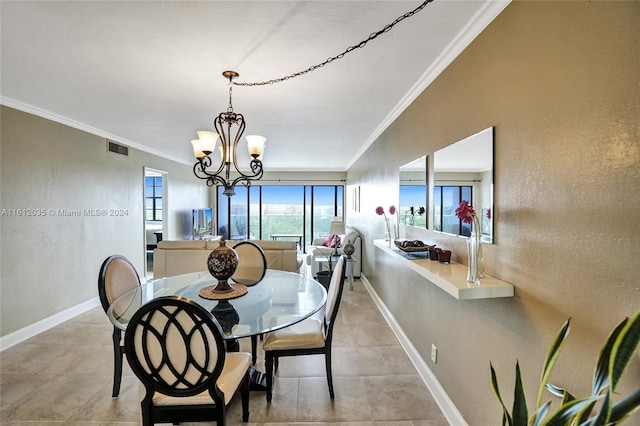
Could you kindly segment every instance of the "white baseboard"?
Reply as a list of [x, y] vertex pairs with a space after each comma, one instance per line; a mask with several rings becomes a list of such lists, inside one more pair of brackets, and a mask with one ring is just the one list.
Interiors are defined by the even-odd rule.
[[7, 335], [0, 337], [0, 352], [26, 340], [83, 313], [84, 313], [100, 305], [100, 300], [96, 297], [72, 307], [29, 325]]
[[460, 426], [468, 426], [463, 417], [436, 378], [423, 359], [386, 306], [377, 294], [364, 274], [361, 274], [361, 281], [364, 285], [387, 322], [398, 339], [401, 345], [418, 371], [418, 373], [428, 388], [437, 404], [442, 411], [449, 424]]

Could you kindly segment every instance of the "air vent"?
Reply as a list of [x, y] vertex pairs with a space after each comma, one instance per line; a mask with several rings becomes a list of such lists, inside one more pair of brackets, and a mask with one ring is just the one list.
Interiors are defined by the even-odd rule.
[[108, 150], [110, 152], [126, 156], [128, 156], [128, 147], [123, 145], [121, 145], [110, 140], [107, 140]]

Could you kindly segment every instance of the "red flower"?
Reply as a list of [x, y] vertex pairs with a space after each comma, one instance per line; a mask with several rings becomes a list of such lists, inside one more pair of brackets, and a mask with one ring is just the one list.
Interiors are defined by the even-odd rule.
[[476, 216], [476, 212], [474, 208], [465, 200], [463, 200], [455, 211], [456, 214], [459, 219], [466, 223], [471, 223]]
[[375, 209], [376, 214], [380, 215], [384, 215], [384, 210], [382, 206], [380, 206], [376, 207], [376, 211]]
[[393, 215], [396, 213], [396, 207], [393, 205], [392, 204], [389, 208], [389, 212], [392, 216]]

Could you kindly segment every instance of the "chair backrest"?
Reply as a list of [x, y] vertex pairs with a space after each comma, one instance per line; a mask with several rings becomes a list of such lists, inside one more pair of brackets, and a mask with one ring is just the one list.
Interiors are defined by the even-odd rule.
[[100, 300], [105, 313], [109, 307], [119, 296], [141, 284], [139, 276], [133, 264], [125, 257], [119, 254], [115, 254], [107, 258], [103, 263], [99, 271], [98, 284], [98, 291]]
[[267, 262], [265, 254], [261, 247], [252, 241], [243, 241], [234, 245], [233, 248], [237, 253], [239, 259], [237, 268], [231, 278], [234, 282], [248, 286], [256, 284], [262, 280], [266, 274]]
[[327, 293], [327, 300], [325, 306], [325, 323], [328, 327], [328, 333], [331, 332], [337, 314], [341, 299], [345, 280], [345, 257], [344, 255], [339, 258], [334, 267]]
[[156, 392], [175, 397], [189, 397], [208, 390], [211, 395], [220, 398], [225, 397], [215, 384], [224, 367], [225, 351], [221, 328], [212, 314], [190, 299], [177, 296], [168, 296], [155, 299], [142, 306], [132, 317], [125, 332], [125, 351], [132, 370], [145, 386], [148, 399]]

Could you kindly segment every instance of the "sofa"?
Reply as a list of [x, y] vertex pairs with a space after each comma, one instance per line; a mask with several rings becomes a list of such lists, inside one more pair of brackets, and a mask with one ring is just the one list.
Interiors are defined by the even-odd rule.
[[[362, 240], [360, 234], [353, 228], [345, 225], [345, 234], [340, 236], [340, 243], [336, 254], [340, 255], [344, 254], [343, 249], [344, 245], [349, 241], [354, 245], [354, 252], [351, 257], [354, 259], [353, 266], [353, 277], [360, 277], [361, 273], [362, 247]], [[336, 250], [322, 245], [327, 240], [327, 236], [314, 239], [312, 245], [308, 250], [305, 262], [309, 265], [312, 276], [316, 277], [321, 264], [321, 259], [326, 259], [326, 254], [331, 253]]]
[[[211, 240], [178, 240], [174, 241], [166, 240], [160, 241], [154, 252], [153, 264], [154, 278], [158, 278], [177, 275], [190, 272], [207, 271], [207, 259], [210, 251], [219, 246], [219, 237]], [[261, 247], [265, 254], [267, 262], [267, 268], [295, 272], [299, 271], [300, 265], [297, 255], [296, 241], [281, 241], [251, 240]], [[227, 247], [232, 247], [241, 241], [226, 241]]]

